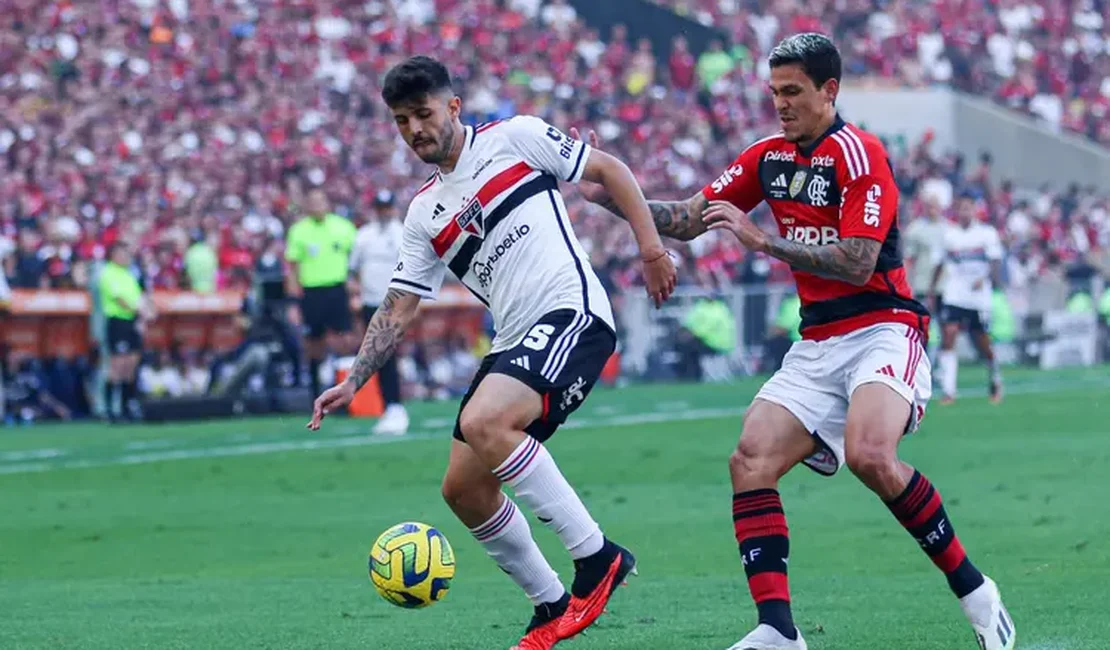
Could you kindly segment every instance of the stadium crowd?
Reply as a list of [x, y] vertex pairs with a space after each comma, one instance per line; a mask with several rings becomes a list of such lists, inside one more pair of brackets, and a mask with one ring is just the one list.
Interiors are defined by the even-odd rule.
[[[403, 206], [427, 173], [402, 144], [379, 97], [379, 82], [387, 68], [411, 52], [434, 52], [448, 63], [464, 99], [464, 121], [476, 123], [523, 113], [539, 114], [557, 125], [596, 128], [606, 148], [631, 163], [648, 196], [685, 198], [714, 178], [747, 143], [774, 130], [774, 113], [763, 92], [764, 58], [774, 41], [789, 31], [830, 29], [846, 46], [846, 75], [877, 75], [908, 84], [942, 82], [983, 93], [1108, 142], [1110, 129], [1103, 117], [1110, 89], [1099, 1], [873, 3], [867, 0], [754, 3], [735, 0], [671, 0], [677, 11], [724, 28], [733, 40], [695, 58], [680, 36], [668, 52], [654, 52], [648, 40], [632, 41], [621, 25], [604, 35], [584, 23], [564, 0], [280, 0], [273, 2], [190, 0], [93, 0], [88, 2], [12, 0], [0, 15], [0, 255], [9, 284], [16, 288], [87, 287], [91, 265], [119, 238], [139, 243], [140, 265], [149, 287], [203, 289], [187, 259], [190, 249], [205, 249], [215, 257], [215, 287], [247, 287], [259, 256], [281, 252], [284, 232], [299, 217], [306, 189], [322, 185], [337, 213], [361, 223], [380, 189], [389, 189]], [[986, 218], [999, 225], [1010, 248], [1009, 283], [1019, 285], [1049, 268], [1106, 275], [1110, 202], [1086, 188], [1016, 188], [988, 180], [989, 160], [965, 161], [922, 142], [893, 152], [908, 218], [946, 210], [958, 192], [976, 192]], [[788, 281], [785, 265], [745, 253], [731, 238], [707, 236], [681, 247], [683, 282], [698, 284]], [[605, 282], [618, 291], [637, 284], [636, 249], [629, 230], [570, 192], [568, 205], [578, 233]]]
[[1104, 144], [1110, 143], [1110, 126], [1105, 118], [1110, 105], [1110, 41], [1104, 25], [1110, 14], [1110, 6], [1102, 0], [931, 0], [927, 2], [864, 0], [754, 2], [739, 0], [653, 0], [694, 21], [725, 29], [734, 44], [733, 55], [754, 66], [783, 31], [827, 30], [845, 46], [845, 70], [847, 74], [877, 76], [901, 85], [950, 84], [964, 91], [990, 97], [1003, 104], [1027, 112], [1053, 128], [1072, 130]]

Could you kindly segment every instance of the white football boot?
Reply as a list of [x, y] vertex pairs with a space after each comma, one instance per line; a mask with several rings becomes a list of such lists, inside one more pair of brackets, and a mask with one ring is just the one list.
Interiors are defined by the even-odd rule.
[[807, 645], [798, 629], [797, 638], [793, 640], [788, 639], [772, 626], [765, 624], [761, 624], [740, 641], [732, 646], [727, 650], [807, 650]]
[[984, 584], [960, 600], [960, 605], [975, 631], [980, 650], [1012, 650], [1015, 646], [1016, 629], [1012, 620], [1002, 601], [996, 582], [986, 577]]
[[409, 417], [406, 410], [402, 404], [391, 404], [386, 408], [381, 417], [373, 428], [374, 435], [393, 436], [401, 436], [407, 433], [410, 423]]

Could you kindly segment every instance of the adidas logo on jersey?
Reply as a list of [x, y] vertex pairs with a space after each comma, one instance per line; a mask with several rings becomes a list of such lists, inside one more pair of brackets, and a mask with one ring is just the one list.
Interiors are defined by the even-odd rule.
[[511, 360], [510, 363], [514, 365], [530, 371], [530, 361], [528, 356], [522, 356]]
[[785, 174], [780, 174], [775, 180], [772, 184], [772, 187], [777, 187], [784, 188], [788, 187], [788, 182], [787, 182]]

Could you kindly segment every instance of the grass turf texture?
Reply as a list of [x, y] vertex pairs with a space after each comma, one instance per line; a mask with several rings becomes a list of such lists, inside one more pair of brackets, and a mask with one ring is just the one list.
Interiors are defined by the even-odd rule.
[[[107, 428], [95, 425], [0, 430], [0, 648], [241, 648], [504, 649], [514, 643], [531, 613], [527, 602], [450, 513], [438, 496], [454, 405], [414, 405], [415, 439], [383, 445], [365, 437], [366, 424], [342, 419], [328, 421], [321, 435], [309, 435], [296, 418], [224, 421], [199, 425]], [[902, 444], [903, 456], [933, 479], [973, 560], [999, 582], [1019, 630], [1019, 649], [1070, 650], [1105, 648], [1109, 637], [1110, 513], [1104, 500], [1110, 491], [1106, 371], [1094, 370], [1049, 373], [1009, 372], [1010, 395], [1000, 408], [977, 396], [930, 410], [922, 432]], [[583, 650], [721, 650], [750, 630], [755, 620], [732, 532], [726, 459], [739, 431], [739, 412], [759, 386], [751, 380], [732, 385], [650, 386], [596, 392], [575, 419], [583, 425], [559, 432], [550, 446], [560, 465], [608, 534], [637, 552], [641, 576], [620, 592], [596, 629], [565, 647]], [[941, 575], [878, 501], [845, 472], [830, 480], [798, 468], [781, 485], [792, 536], [791, 578], [796, 620], [813, 649], [952, 650], [976, 645]], [[443, 529], [457, 552], [458, 573], [444, 602], [426, 610], [402, 611], [377, 598], [366, 575], [366, 550], [380, 531], [404, 519], [423, 521]], [[553, 535], [533, 520], [533, 533], [567, 582], [571, 563]], [[964, 380], [982, 385], [982, 370], [964, 370]], [[313, 443], [333, 446], [305, 451]]]

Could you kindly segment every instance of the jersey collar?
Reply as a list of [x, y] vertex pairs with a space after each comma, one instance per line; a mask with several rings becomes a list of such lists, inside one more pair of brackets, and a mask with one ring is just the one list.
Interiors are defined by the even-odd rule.
[[831, 126], [823, 133], [810, 145], [806, 147], [796, 145], [800, 154], [806, 157], [811, 157], [817, 148], [822, 144], [825, 139], [845, 126], [845, 122], [840, 116], [838, 112]]

